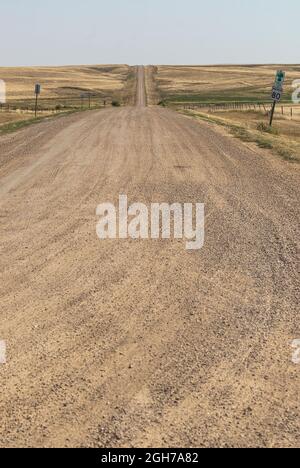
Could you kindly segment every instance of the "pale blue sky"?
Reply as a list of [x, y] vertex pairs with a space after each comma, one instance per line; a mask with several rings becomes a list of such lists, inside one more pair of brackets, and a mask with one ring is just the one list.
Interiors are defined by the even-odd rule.
[[300, 53], [300, 4], [299, 0], [214, 0], [46, 0], [0, 0], [0, 66], [121, 63], [136, 64], [197, 64], [232, 63], [299, 63]]

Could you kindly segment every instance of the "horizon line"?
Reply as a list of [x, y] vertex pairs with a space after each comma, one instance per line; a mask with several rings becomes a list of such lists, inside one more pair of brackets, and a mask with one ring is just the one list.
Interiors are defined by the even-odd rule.
[[199, 63], [156, 63], [140, 64], [118, 63], [79, 63], [67, 64], [54, 65], [56, 64], [41, 65], [37, 64], [33, 65], [0, 65], [0, 69], [3, 68], [53, 68], [76, 67], [101, 66], [132, 66], [130, 67], [139, 66], [155, 66], [186, 67], [190, 67], [194, 66], [201, 67], [218, 67], [245, 66], [253, 66], [251, 67], [260, 66], [300, 66], [300, 63], [288, 62], [259, 62], [255, 63], [245, 62], [225, 62], [223, 63], [207, 63], [203, 64]]

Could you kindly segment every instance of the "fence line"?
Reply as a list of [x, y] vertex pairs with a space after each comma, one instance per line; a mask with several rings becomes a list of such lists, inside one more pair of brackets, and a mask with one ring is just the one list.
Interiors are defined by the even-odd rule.
[[[67, 109], [89, 108], [98, 107], [105, 107], [111, 105], [113, 101], [111, 97], [104, 97], [89, 95], [79, 97], [70, 97], [48, 98], [39, 98], [38, 103], [39, 112], [46, 112], [59, 111]], [[26, 112], [32, 112], [35, 107], [35, 99], [25, 98], [27, 99], [22, 99], [10, 100], [0, 104], [0, 112], [13, 112], [17, 111]]]
[[263, 111], [267, 112], [267, 108], [272, 106], [270, 103], [261, 103], [257, 102], [253, 103], [253, 102], [249, 103], [245, 102], [232, 102], [228, 103], [196, 103], [176, 104], [176, 107], [183, 107], [184, 109], [188, 109], [193, 110], [205, 108], [206, 109], [208, 108], [212, 110], [256, 110]]
[[[239, 110], [243, 111], [248, 110], [252, 110], [269, 114], [271, 110], [272, 105], [270, 102], [266, 103], [258, 102], [241, 102], [219, 103], [205, 103], [175, 103], [175, 107], [178, 109], [191, 110], [195, 110], [204, 109], [212, 113], [217, 111], [224, 110]], [[288, 116], [293, 119], [294, 114], [294, 109], [299, 109], [300, 111], [300, 106], [285, 103], [277, 106], [276, 112]]]

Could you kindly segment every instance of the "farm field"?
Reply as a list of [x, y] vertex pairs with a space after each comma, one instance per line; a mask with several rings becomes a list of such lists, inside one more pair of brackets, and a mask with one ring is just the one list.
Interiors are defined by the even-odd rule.
[[36, 83], [40, 83], [42, 91], [39, 100], [39, 111], [47, 115], [57, 112], [75, 109], [97, 108], [109, 105], [114, 101], [124, 104], [133, 103], [135, 94], [135, 68], [127, 65], [94, 65], [96, 66], [40, 67], [0, 67], [0, 77], [6, 84], [6, 105], [0, 107], [0, 125], [32, 118], [35, 103], [34, 88]]
[[22, 121], [28, 119], [29, 119], [32, 117], [29, 113], [25, 112], [0, 112], [0, 126], [8, 123]]
[[[249, 65], [247, 66], [159, 66], [155, 68], [156, 88], [160, 96], [161, 104], [196, 117], [224, 126], [233, 131], [235, 135], [246, 141], [255, 141], [260, 146], [271, 149], [285, 159], [298, 162], [300, 158], [300, 105], [292, 103], [293, 81], [300, 78], [300, 65]], [[286, 73], [286, 78], [282, 100], [276, 107], [272, 131], [268, 128], [272, 102], [271, 97], [271, 91], [274, 80], [275, 74], [278, 69], [283, 69]]]
[[34, 92], [34, 87], [35, 83], [40, 83], [42, 87], [42, 97], [46, 98], [75, 97], [80, 97], [81, 93], [88, 92], [95, 93], [104, 98], [116, 96], [122, 92], [130, 71], [130, 67], [126, 65], [97, 65], [93, 66], [39, 67], [0, 67], [0, 78], [5, 81], [7, 90], [7, 100], [15, 100], [32, 99]]
[[265, 102], [270, 100], [271, 89], [273, 84], [276, 70], [282, 68], [286, 73], [285, 92], [283, 96], [284, 101], [290, 101], [290, 96], [292, 89], [292, 81], [300, 77], [300, 65], [247, 65], [241, 66], [234, 65], [230, 66], [160, 66], [156, 67], [156, 76], [157, 84], [161, 99], [169, 103], [196, 102], [232, 102], [241, 101], [250, 102], [261, 101]]

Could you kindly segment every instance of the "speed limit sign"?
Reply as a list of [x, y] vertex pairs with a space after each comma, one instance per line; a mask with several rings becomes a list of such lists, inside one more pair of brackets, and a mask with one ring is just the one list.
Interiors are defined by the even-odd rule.
[[282, 90], [279, 90], [274, 87], [272, 91], [272, 98], [274, 101], [279, 102], [281, 100], [282, 94]]
[[275, 83], [272, 89], [272, 97], [273, 103], [270, 114], [270, 128], [272, 125], [276, 106], [276, 103], [280, 101], [282, 97], [283, 91], [283, 84], [285, 80], [285, 74], [282, 70], [278, 70], [276, 75], [275, 82]]

